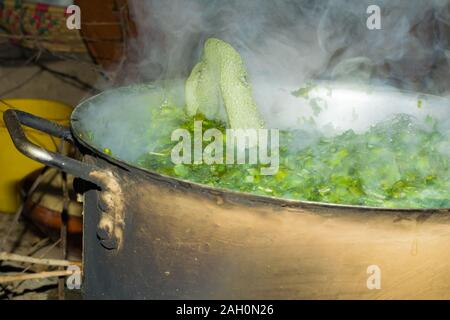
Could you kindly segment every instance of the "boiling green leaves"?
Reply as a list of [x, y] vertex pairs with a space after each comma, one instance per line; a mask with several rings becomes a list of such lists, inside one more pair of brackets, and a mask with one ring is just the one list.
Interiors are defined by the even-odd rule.
[[220, 121], [225, 123], [232, 128], [252, 128], [256, 129], [264, 127], [264, 123], [259, 113], [253, 98], [252, 90], [247, 78], [247, 73], [243, 62], [238, 52], [230, 45], [222, 40], [211, 38], [206, 41], [202, 59], [193, 69], [185, 84], [186, 107], [186, 111], [189, 116], [200, 114], [204, 115], [207, 119]]
[[[450, 179], [448, 147], [450, 142], [449, 137], [441, 132], [434, 120], [428, 119], [427, 124], [419, 123], [410, 116], [400, 115], [392, 119], [378, 124], [362, 134], [357, 134], [350, 130], [336, 137], [323, 137], [306, 147], [296, 148], [296, 141], [303, 138], [305, 133], [300, 131], [280, 132], [280, 165], [278, 173], [272, 176], [263, 176], [258, 165], [175, 165], [171, 162], [170, 153], [171, 149], [176, 143], [170, 141], [170, 134], [157, 140], [158, 148], [142, 156], [138, 164], [143, 167], [163, 174], [217, 187], [258, 194], [300, 200], [394, 208], [450, 208]], [[193, 119], [168, 106], [164, 106], [154, 116], [156, 123], [164, 123], [165, 130], [182, 127], [193, 133], [194, 120], [203, 120], [204, 129], [215, 128], [225, 132], [225, 123], [213, 120], [208, 120], [199, 113]]]
[[[332, 203], [397, 208], [450, 208], [449, 135], [439, 129], [434, 119], [428, 117], [423, 124], [406, 115], [400, 115], [372, 127], [364, 133], [358, 134], [350, 130], [334, 137], [317, 136], [305, 147], [303, 142], [308, 140], [308, 133], [300, 130], [280, 133], [280, 163], [278, 172], [271, 176], [260, 175], [260, 165], [192, 164], [174, 164], [171, 160], [171, 151], [177, 142], [171, 142], [171, 131], [180, 128], [187, 129], [193, 136], [195, 120], [203, 120], [203, 129], [215, 128], [221, 130], [226, 141], [225, 128], [262, 128], [263, 123], [252, 96], [252, 92], [241, 57], [229, 44], [217, 39], [210, 39], [206, 42], [202, 59], [194, 68], [185, 85], [186, 105], [185, 111], [167, 104], [152, 110], [151, 144], [150, 151], [139, 159], [138, 165], [163, 174], [217, 187], [290, 199]], [[308, 85], [291, 93], [296, 96], [307, 97], [314, 86]], [[319, 112], [323, 106], [316, 102], [314, 111]]]

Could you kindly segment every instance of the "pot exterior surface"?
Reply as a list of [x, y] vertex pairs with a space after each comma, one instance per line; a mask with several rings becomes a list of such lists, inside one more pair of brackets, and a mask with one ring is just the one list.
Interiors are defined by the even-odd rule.
[[[307, 204], [290, 206], [273, 203], [252, 197], [244, 197], [225, 192], [196, 189], [188, 184], [170, 182], [155, 176], [131, 170], [118, 169], [115, 175], [122, 189], [115, 192], [115, 196], [123, 199], [123, 238], [119, 247], [108, 250], [100, 244], [97, 234], [97, 224], [103, 213], [99, 210], [99, 202], [103, 191], [89, 190], [85, 195], [84, 250], [84, 296], [89, 299], [450, 299], [450, 214], [448, 210], [426, 211], [392, 211], [326, 206]], [[101, 166], [103, 160], [87, 158]]]

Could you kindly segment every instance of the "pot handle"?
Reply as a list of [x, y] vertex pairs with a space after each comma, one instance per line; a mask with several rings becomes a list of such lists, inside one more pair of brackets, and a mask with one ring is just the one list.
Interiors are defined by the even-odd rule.
[[91, 182], [99, 183], [89, 175], [93, 170], [100, 170], [93, 166], [57, 153], [45, 149], [35, 144], [28, 139], [25, 134], [22, 125], [47, 133], [53, 136], [58, 137], [70, 142], [74, 141], [69, 128], [50, 121], [19, 110], [9, 109], [4, 112], [3, 119], [14, 144], [17, 149], [26, 156], [41, 163], [58, 169]]
[[45, 149], [31, 142], [25, 135], [22, 125], [32, 128], [69, 141], [74, 142], [71, 132], [69, 128], [50, 121], [19, 110], [9, 109], [5, 111], [3, 116], [5, 124], [16, 148], [26, 156], [41, 163], [58, 169], [93, 183], [101, 188], [102, 191], [99, 197], [100, 205], [102, 213], [97, 227], [97, 232], [101, 245], [108, 249], [120, 249], [122, 242], [124, 225], [122, 192], [121, 187], [112, 171], [104, 170], [92, 164], [88, 164], [54, 152]]

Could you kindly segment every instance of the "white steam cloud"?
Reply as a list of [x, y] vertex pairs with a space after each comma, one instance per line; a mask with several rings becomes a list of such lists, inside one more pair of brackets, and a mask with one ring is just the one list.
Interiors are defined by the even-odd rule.
[[[276, 1], [254, 0], [241, 1], [235, 0], [158, 0], [150, 1], [132, 0], [132, 15], [137, 24], [139, 36], [132, 45], [138, 61], [135, 66], [142, 82], [156, 79], [185, 77], [199, 58], [204, 41], [209, 37], [219, 37], [230, 43], [243, 55], [258, 97], [257, 83], [265, 82], [276, 83], [295, 83], [299, 86], [304, 80], [321, 78], [343, 80], [380, 82], [402, 88], [444, 94], [449, 91], [450, 37], [450, 0], [319, 0]], [[366, 21], [369, 16], [366, 12], [368, 5], [378, 5], [381, 9], [381, 30], [369, 30], [366, 26]]]
[[[332, 134], [349, 129], [359, 132], [390, 115], [405, 112], [423, 119], [429, 114], [443, 120], [442, 132], [448, 137], [448, 122], [450, 111], [447, 100], [424, 96], [420, 92], [450, 96], [450, 0], [271, 0], [131, 0], [133, 20], [137, 23], [138, 37], [131, 40], [125, 63], [120, 73], [128, 76], [124, 83], [146, 83], [156, 80], [184, 79], [188, 76], [194, 64], [199, 60], [205, 40], [210, 37], [220, 38], [232, 44], [241, 54], [247, 66], [257, 104], [269, 128], [309, 130], [312, 115], [323, 133]], [[150, 103], [162, 103], [139, 92], [126, 94], [126, 98], [112, 94], [103, 102], [107, 107], [88, 109], [86, 129], [102, 142], [97, 146], [108, 148], [127, 161], [135, 161], [137, 157], [153, 148], [144, 132], [150, 125], [151, 119], [144, 115]], [[389, 86], [416, 92], [408, 95], [392, 93], [375, 94], [348, 91], [346, 87], [334, 90], [333, 97], [322, 91], [321, 96], [307, 100], [295, 97], [290, 93], [309, 80], [335, 80], [339, 84], [358, 83]], [[381, 30], [369, 30], [366, 25], [368, 5], [378, 5], [381, 9]], [[299, 144], [312, 144], [319, 138], [313, 134], [310, 141], [303, 136]], [[177, 97], [183, 97], [183, 86], [181, 82], [175, 89]], [[129, 126], [120, 125], [125, 109]], [[418, 109], [418, 100], [423, 107]], [[183, 108], [183, 102], [176, 104]], [[322, 112], [316, 115], [318, 107]], [[100, 124], [98, 118], [105, 119]], [[103, 117], [98, 115], [107, 112]]]

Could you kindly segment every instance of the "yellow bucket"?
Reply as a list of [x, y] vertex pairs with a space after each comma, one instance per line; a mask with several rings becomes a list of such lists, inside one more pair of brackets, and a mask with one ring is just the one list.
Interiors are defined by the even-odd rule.
[[[4, 99], [0, 101], [0, 212], [15, 212], [18, 208], [20, 199], [18, 189], [18, 183], [23, 177], [36, 170], [43, 167], [43, 165], [24, 156], [14, 146], [3, 121], [3, 112], [9, 108], [13, 108], [27, 112], [37, 116], [57, 122], [63, 125], [68, 125], [72, 107], [62, 103], [53, 101], [38, 99]], [[56, 151], [60, 140], [44, 133], [25, 127], [25, 133], [32, 142], [49, 150]]]

